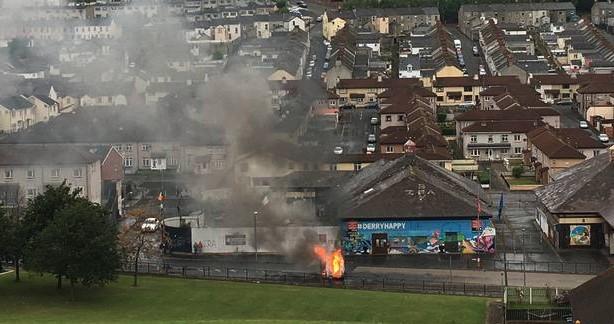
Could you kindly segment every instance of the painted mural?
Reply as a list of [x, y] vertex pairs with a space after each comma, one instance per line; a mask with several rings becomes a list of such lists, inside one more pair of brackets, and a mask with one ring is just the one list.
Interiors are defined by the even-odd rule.
[[591, 242], [590, 237], [590, 225], [570, 225], [570, 246], [590, 246]]
[[369, 220], [347, 221], [343, 223], [342, 238], [343, 247], [345, 255], [354, 255], [379, 253], [392, 254], [450, 253], [462, 253], [466, 254], [479, 253], [494, 253], [496, 232], [490, 220], [486, 219], [476, 220], [399, 220], [373, 221]]

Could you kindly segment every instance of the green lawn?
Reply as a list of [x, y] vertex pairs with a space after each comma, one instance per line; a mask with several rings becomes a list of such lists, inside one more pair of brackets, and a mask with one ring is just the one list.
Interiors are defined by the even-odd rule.
[[69, 289], [56, 290], [54, 278], [25, 274], [21, 283], [13, 283], [13, 274], [0, 276], [0, 323], [30, 322], [88, 323], [97, 322], [123, 322], [127, 323], [174, 322], [190, 323], [199, 322], [221, 322], [225, 323], [250, 322], [254, 323], [351, 322], [430, 323], [465, 323], [470, 324], [483, 323], [488, 299], [472, 297], [408, 294], [258, 284], [150, 277], [143, 277], [138, 288], [131, 287], [131, 278], [122, 276], [118, 282], [104, 288], [77, 288], [76, 301], [71, 301]]
[[507, 182], [511, 185], [535, 185], [539, 184], [535, 181], [535, 179], [531, 177], [524, 177], [518, 178], [510, 177], [506, 177]]

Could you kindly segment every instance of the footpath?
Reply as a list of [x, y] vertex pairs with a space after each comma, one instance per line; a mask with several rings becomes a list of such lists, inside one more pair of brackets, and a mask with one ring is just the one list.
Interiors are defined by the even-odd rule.
[[[408, 277], [418, 280], [443, 281], [462, 282], [475, 284], [500, 285], [504, 282], [504, 278], [503, 271], [490, 271], [458, 270], [452, 269], [451, 276], [449, 270], [443, 269], [427, 269], [372, 267], [359, 266], [352, 270], [352, 275], [372, 275]], [[526, 286], [531, 287], [547, 287], [569, 289], [574, 288], [594, 277], [594, 275], [568, 274], [552, 273], [526, 272]], [[524, 272], [508, 271], [507, 275], [508, 279], [508, 286], [524, 286]]]

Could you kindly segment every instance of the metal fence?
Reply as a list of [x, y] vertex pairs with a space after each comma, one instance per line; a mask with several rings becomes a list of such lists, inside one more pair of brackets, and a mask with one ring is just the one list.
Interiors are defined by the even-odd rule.
[[570, 307], [565, 307], [561, 308], [553, 308], [531, 309], [506, 309], [505, 316], [506, 323], [512, 323], [512, 321], [519, 321], [519, 323], [569, 323], [572, 317], [572, 313]]
[[[140, 263], [138, 267], [139, 273], [189, 278], [197, 278], [265, 283], [275, 283], [293, 285], [309, 286], [386, 291], [424, 293], [474, 296], [495, 297], [503, 297], [504, 287], [497, 285], [476, 284], [460, 282], [453, 282], [422, 280], [410, 280], [399, 278], [393, 278], [381, 276], [361, 276], [349, 275], [340, 280], [332, 280], [323, 278], [319, 273], [242, 268], [236, 267], [206, 266], [199, 267], [175, 266], [167, 264], [149, 263]], [[134, 263], [124, 263], [120, 270], [127, 273], [134, 272]]]

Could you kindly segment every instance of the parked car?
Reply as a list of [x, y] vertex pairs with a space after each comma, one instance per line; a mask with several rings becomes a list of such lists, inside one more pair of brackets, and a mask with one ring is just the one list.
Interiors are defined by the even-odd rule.
[[588, 121], [581, 120], [579, 123], [579, 127], [585, 129], [589, 128], [589, 126], [587, 122]]
[[480, 65], [479, 68], [479, 75], [482, 76], [487, 74], [485, 69], [483, 65]]
[[366, 152], [367, 151], [369, 153], [374, 153], [376, 149], [376, 147], [374, 143], [371, 143], [367, 144]]
[[323, 43], [325, 46], [329, 46], [330, 44], [331, 43], [327, 40], [325, 39], [324, 38]]
[[315, 61], [313, 60], [312, 59], [309, 63], [309, 67], [314, 67], [315, 65]]
[[318, 55], [314, 54], [312, 56], [312, 61], [316, 61], [317, 60], [317, 56]]
[[375, 143], [376, 141], [376, 135], [374, 134], [369, 134], [368, 137], [368, 142], [371, 143]]
[[610, 139], [609, 138], [607, 134], [603, 133], [600, 133], [598, 137], [601, 142], [605, 143], [609, 142]]
[[326, 69], [324, 70], [328, 69], [329, 65], [329, 62], [324, 62], [323, 67], [323, 69]]
[[319, 15], [316, 19], [316, 22], [322, 22], [323, 18], [321, 14], [320, 17]]
[[343, 148], [339, 146], [338, 146], [334, 148], [333, 152], [336, 156], [337, 155], [343, 154]]
[[475, 56], [479, 56], [479, 50], [477, 45], [474, 45], [472, 48], [473, 55]]
[[379, 119], [376, 117], [372, 117], [370, 120], [371, 125], [377, 125], [379, 123]]
[[459, 39], [455, 39], [454, 42], [455, 48], [460, 49], [462, 46], [462, 44], [460, 40]]
[[144, 232], [153, 232], [157, 231], [160, 225], [158, 219], [154, 218], [148, 218], [144, 220], [141, 226], [141, 230]]

